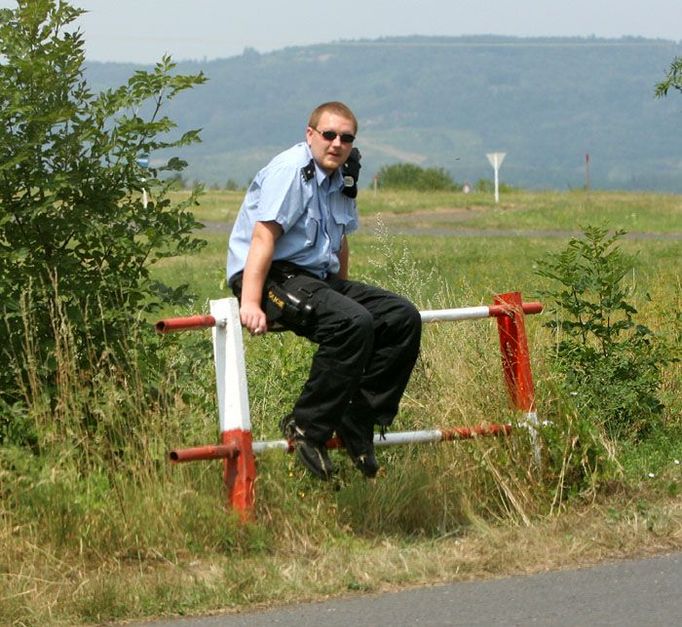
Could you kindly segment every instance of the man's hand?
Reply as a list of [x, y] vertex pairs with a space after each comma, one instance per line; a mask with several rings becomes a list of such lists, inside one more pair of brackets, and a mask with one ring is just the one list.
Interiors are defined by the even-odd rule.
[[240, 320], [242, 325], [253, 335], [257, 335], [264, 334], [267, 330], [267, 323], [266, 316], [259, 304], [245, 303], [242, 300], [242, 304], [240, 308]]

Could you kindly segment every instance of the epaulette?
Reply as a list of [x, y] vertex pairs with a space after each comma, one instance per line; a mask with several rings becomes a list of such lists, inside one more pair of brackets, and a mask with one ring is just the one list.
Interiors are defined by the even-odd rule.
[[309, 163], [305, 166], [301, 168], [301, 175], [304, 182], [308, 182], [313, 178], [315, 174], [315, 170], [314, 159], [311, 159]]

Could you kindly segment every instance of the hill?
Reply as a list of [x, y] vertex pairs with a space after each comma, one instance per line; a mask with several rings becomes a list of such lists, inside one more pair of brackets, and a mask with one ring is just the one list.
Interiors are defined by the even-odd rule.
[[[496, 150], [508, 153], [501, 170], [501, 180], [515, 186], [562, 189], [582, 187], [586, 179], [586, 153], [590, 156], [589, 182], [596, 188], [643, 189], [682, 192], [682, 154], [679, 125], [682, 102], [676, 93], [658, 101], [653, 94], [655, 84], [662, 80], [674, 57], [682, 55], [682, 42], [640, 39], [476, 37], [419, 37], [345, 41], [321, 45], [287, 48], [264, 55], [247, 48], [241, 56], [212, 61], [178, 62], [178, 72], [205, 71], [209, 83], [177, 99], [170, 113], [182, 129], [203, 128], [201, 145], [188, 149], [183, 156], [190, 162], [187, 177], [223, 185], [229, 178], [243, 185], [272, 155], [302, 138], [308, 113], [319, 101], [341, 99], [353, 107], [360, 121], [359, 147], [363, 155], [363, 180], [367, 184], [382, 165], [402, 161], [445, 168], [458, 183], [493, 177], [485, 155]], [[89, 63], [88, 74], [94, 88], [122, 83], [137, 67], [121, 64]]]

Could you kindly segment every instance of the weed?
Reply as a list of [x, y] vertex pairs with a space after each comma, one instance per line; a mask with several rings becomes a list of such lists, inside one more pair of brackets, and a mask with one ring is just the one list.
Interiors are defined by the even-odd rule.
[[611, 438], [620, 439], [639, 435], [653, 426], [662, 413], [663, 406], [658, 396], [662, 369], [674, 358], [665, 343], [646, 326], [635, 321], [637, 310], [630, 301], [632, 290], [623, 280], [631, 273], [634, 261], [616, 244], [624, 232], [618, 231], [611, 236], [604, 227], [587, 226], [583, 238], [572, 238], [564, 251], [548, 255], [537, 262], [539, 275], [560, 285], [545, 290], [544, 295], [550, 299], [553, 318], [547, 324], [556, 338], [556, 367], [563, 376], [561, 383], [567, 396], [573, 399], [577, 414], [602, 426]]

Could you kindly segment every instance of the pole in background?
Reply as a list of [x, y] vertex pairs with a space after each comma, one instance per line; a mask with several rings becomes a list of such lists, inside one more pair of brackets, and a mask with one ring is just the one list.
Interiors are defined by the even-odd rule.
[[493, 153], [489, 153], [486, 155], [491, 165], [494, 169], [494, 184], [495, 202], [498, 203], [499, 201], [499, 170], [506, 155], [506, 153], [498, 152]]

